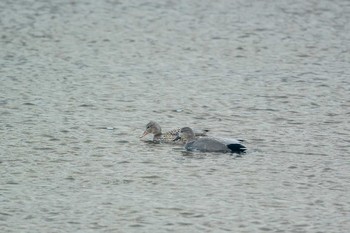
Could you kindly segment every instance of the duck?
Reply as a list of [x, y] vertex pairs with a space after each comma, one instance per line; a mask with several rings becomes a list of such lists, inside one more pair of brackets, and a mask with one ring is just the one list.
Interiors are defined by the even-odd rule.
[[[150, 121], [146, 126], [146, 131], [145, 129], [144, 133], [139, 137], [142, 138], [149, 134], [153, 134], [153, 140], [154, 142], [171, 143], [180, 143], [184, 144], [186, 142], [183, 140], [179, 139], [175, 141], [174, 139], [177, 137], [179, 132], [181, 128], [177, 128], [166, 132], [167, 133], [162, 133], [162, 129], [158, 123], [154, 121]], [[207, 131], [209, 130], [202, 130], [204, 131], [195, 132], [194, 135], [195, 138], [198, 137], [206, 136]]]
[[182, 140], [186, 141], [184, 146], [187, 151], [212, 152], [233, 153], [245, 153], [247, 148], [241, 144], [241, 140], [234, 139], [218, 138], [205, 137], [199, 138], [195, 138], [195, 135], [193, 131], [190, 127], [185, 127], [180, 129], [177, 136], [173, 141]]

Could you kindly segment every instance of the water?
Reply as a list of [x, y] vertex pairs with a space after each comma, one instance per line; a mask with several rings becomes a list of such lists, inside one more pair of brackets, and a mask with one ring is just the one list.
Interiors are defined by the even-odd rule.
[[[106, 1], [71, 1], [1, 1], [0, 89], [0, 174], [0, 232], [7, 232], [245, 232], [348, 232], [350, 212], [349, 190], [350, 80], [350, 2], [345, 0], [333, 1], [135, 1]], [[182, 126], [211, 129], [210, 135], [245, 139], [249, 152], [241, 157], [227, 154], [187, 153], [179, 146], [147, 143], [138, 138], [149, 120], [159, 121], [164, 130]]]

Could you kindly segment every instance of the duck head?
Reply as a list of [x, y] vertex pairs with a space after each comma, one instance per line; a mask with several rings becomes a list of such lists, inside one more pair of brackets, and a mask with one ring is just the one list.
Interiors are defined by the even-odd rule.
[[161, 128], [159, 124], [153, 121], [150, 121], [146, 126], [146, 131], [145, 129], [144, 133], [139, 137], [142, 138], [148, 134], [161, 135]]
[[195, 135], [192, 129], [188, 127], [184, 127], [183, 129], [182, 127], [178, 134], [176, 138], [172, 141], [176, 141], [181, 139], [182, 140], [186, 141], [190, 141], [194, 139], [195, 137]]

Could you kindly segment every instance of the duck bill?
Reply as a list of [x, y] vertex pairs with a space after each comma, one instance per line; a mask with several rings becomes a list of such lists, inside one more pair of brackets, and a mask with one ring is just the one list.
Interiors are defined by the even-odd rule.
[[139, 137], [142, 138], [148, 134], [150, 134], [146, 131], [144, 131], [144, 133]]
[[181, 138], [178, 134], [174, 140], [173, 138], [173, 141], [177, 141], [181, 139]]

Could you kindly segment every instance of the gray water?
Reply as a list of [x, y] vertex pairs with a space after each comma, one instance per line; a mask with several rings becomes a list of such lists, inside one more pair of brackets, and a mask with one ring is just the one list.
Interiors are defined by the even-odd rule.
[[[244, 0], [196, 1], [92, 1], [23, 1], [1, 0], [0, 5], [0, 208], [0, 232], [243, 232], [347, 232], [350, 228], [350, 138], [350, 0], [271, 1]], [[186, 153], [180, 146], [149, 143], [150, 137], [141, 142], [139, 138], [149, 120], [159, 121], [164, 131], [177, 127], [186, 126], [210, 130], [209, 135], [244, 139], [248, 152], [242, 156], [210, 153]]]

